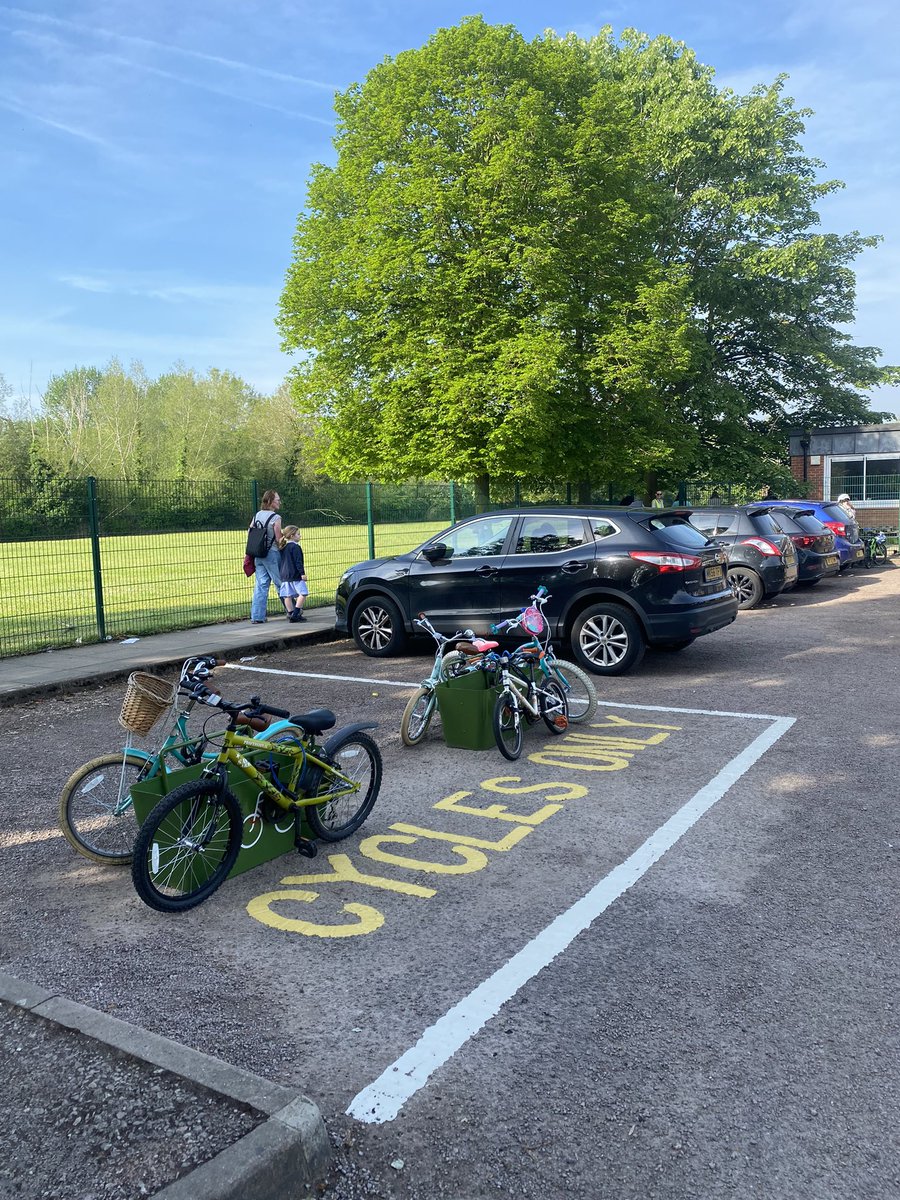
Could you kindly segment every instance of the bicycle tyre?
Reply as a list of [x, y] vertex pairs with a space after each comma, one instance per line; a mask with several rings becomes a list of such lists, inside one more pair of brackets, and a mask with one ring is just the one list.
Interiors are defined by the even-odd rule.
[[872, 560], [881, 566], [887, 562], [887, 551], [884, 545], [877, 544], [872, 549]]
[[521, 756], [523, 738], [523, 734], [518, 703], [511, 691], [506, 690], [497, 697], [492, 717], [493, 732], [497, 746], [503, 756], [512, 762]]
[[[71, 775], [62, 789], [59, 804], [59, 825], [64, 836], [73, 849], [91, 861], [108, 865], [126, 866], [132, 862], [133, 844], [139, 828], [131, 803], [118, 815], [114, 811], [118, 803], [121, 785], [127, 790], [140, 779], [149, 766], [148, 760], [136, 754], [122, 752], [99, 757], [84, 764]], [[111, 791], [104, 787], [108, 776], [112, 785]], [[106, 834], [113, 835], [106, 841]]]
[[[324, 755], [326, 761], [332, 761], [341, 772], [360, 782], [360, 791], [347, 796], [339, 796], [332, 800], [328, 799], [328, 777], [318, 795], [324, 798], [316, 805], [304, 806], [305, 816], [314, 835], [327, 842], [339, 841], [348, 836], [361, 826], [377, 800], [382, 778], [382, 761], [380, 751], [374, 740], [363, 732], [350, 732], [327, 743]], [[340, 817], [344, 817], [340, 824], [332, 823]], [[354, 762], [361, 751], [364, 757]], [[362, 794], [362, 801], [355, 801]]]
[[441, 664], [441, 673], [444, 680], [456, 677], [467, 672], [471, 660], [464, 652], [454, 650], [449, 652], [442, 657]]
[[561, 685], [554, 681], [543, 684], [538, 694], [538, 700], [541, 716], [545, 724], [552, 734], [559, 736], [566, 732], [568, 725], [568, 709], [566, 697]]
[[425, 737], [436, 708], [436, 697], [433, 688], [419, 687], [409, 700], [402, 715], [400, 729], [401, 739], [404, 744], [411, 747], [419, 744]]
[[[206, 778], [188, 782], [175, 789], [155, 806], [141, 826], [134, 847], [132, 878], [137, 893], [148, 906], [162, 912], [186, 911], [207, 899], [224, 881], [236, 861], [242, 841], [243, 821], [239, 802], [221, 778]], [[184, 841], [207, 842], [201, 852], [207, 857], [198, 861], [201, 850], [196, 844], [187, 854]]]
[[597, 711], [598, 699], [596, 689], [589, 675], [577, 665], [566, 660], [555, 658], [550, 664], [550, 669], [557, 681], [562, 685], [568, 704], [568, 718], [570, 723], [577, 724], [590, 721]]

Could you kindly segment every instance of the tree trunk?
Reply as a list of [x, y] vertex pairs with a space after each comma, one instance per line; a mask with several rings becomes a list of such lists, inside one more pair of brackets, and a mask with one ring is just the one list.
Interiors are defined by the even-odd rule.
[[645, 505], [649, 506], [652, 502], [658, 487], [657, 472], [652, 469], [645, 472], [645, 493], [643, 498]]
[[490, 503], [490, 476], [486, 473], [476, 477], [473, 482], [474, 484], [476, 511], [481, 512], [489, 511]]

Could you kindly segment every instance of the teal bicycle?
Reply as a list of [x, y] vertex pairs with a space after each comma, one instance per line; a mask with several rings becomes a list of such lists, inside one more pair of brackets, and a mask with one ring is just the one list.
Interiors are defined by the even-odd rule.
[[[133, 810], [131, 788], [136, 784], [215, 757], [206, 751], [207, 739], [204, 733], [193, 735], [188, 731], [188, 719], [197, 701], [191, 690], [210, 676], [211, 671], [224, 662], [214, 656], [197, 656], [184, 661], [177, 688], [154, 676], [143, 677], [154, 693], [139, 694], [141, 686], [132, 675], [120, 722], [130, 731], [123, 749], [86, 762], [71, 775], [62, 789], [59, 804], [59, 826], [68, 843], [81, 855], [99, 864], [129, 866], [139, 826]], [[174, 711], [168, 735], [153, 754], [131, 745], [131, 729], [147, 734], [162, 714], [180, 698], [183, 703]], [[291, 722], [284, 721], [271, 725], [266, 731], [267, 740], [274, 740]], [[132, 701], [148, 717], [143, 727], [132, 720]]]

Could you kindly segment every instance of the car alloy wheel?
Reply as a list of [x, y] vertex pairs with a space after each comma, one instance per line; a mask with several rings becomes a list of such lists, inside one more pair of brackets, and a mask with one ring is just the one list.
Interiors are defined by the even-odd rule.
[[762, 582], [758, 574], [750, 568], [736, 567], [728, 570], [728, 582], [738, 604], [739, 609], [746, 610], [757, 606], [763, 598], [764, 592]]
[[625, 673], [637, 665], [643, 656], [646, 647], [638, 621], [628, 610], [613, 604], [598, 604], [588, 608], [577, 618], [572, 633], [572, 648], [578, 661], [593, 673], [613, 675]]
[[390, 599], [378, 597], [366, 601], [355, 611], [353, 618], [353, 636], [359, 649], [368, 656], [377, 657], [386, 656], [398, 652], [406, 640], [399, 609]]

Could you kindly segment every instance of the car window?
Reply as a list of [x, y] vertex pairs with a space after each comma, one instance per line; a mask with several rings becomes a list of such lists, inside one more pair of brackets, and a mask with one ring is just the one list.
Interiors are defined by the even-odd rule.
[[691, 513], [688, 519], [691, 525], [703, 533], [707, 538], [712, 536], [716, 533], [718, 520], [718, 514], [714, 512], [695, 512]]
[[[793, 515], [792, 520], [804, 531], [810, 534], [820, 534], [830, 532], [824, 524], [813, 515]], [[778, 514], [779, 519], [782, 514]]]
[[680, 518], [665, 520], [657, 518], [651, 518], [645, 525], [656, 534], [659, 540], [664, 542], [671, 546], [694, 549], [705, 546], [707, 542], [707, 536], [687, 521]]
[[850, 519], [846, 510], [836, 503], [827, 503], [822, 506], [826, 519], [845, 523]]
[[756, 532], [763, 535], [770, 534], [777, 534], [782, 532], [773, 515], [769, 513], [758, 513], [750, 516], [751, 523]]
[[583, 521], [579, 518], [563, 516], [549, 516], [529, 515], [523, 519], [515, 550], [516, 554], [539, 553], [550, 553], [575, 548], [584, 544], [586, 540]]
[[782, 532], [789, 534], [797, 534], [801, 532], [802, 528], [799, 523], [800, 518], [782, 511], [778, 511], [771, 514], [771, 517]]
[[500, 555], [514, 517], [510, 516], [480, 518], [454, 529], [440, 536], [435, 542], [441, 542], [448, 548], [444, 556], [445, 560], [453, 558]]
[[591, 530], [595, 538], [600, 539], [608, 537], [620, 532], [619, 527], [606, 518], [600, 517], [592, 517], [590, 521]]

